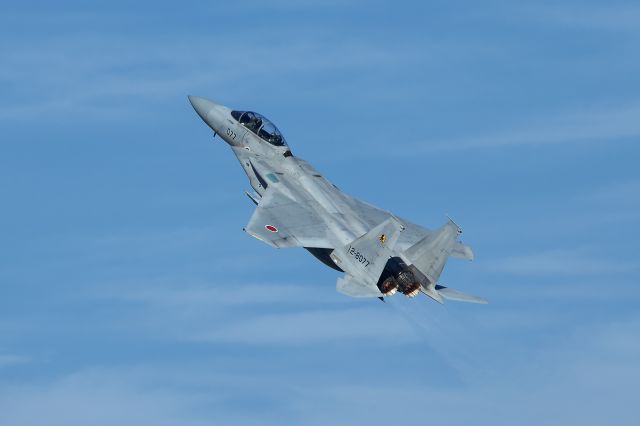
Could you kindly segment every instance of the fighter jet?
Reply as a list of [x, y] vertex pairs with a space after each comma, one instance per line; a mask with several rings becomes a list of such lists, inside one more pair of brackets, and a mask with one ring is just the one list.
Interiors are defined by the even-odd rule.
[[397, 217], [391, 213], [368, 204], [342, 192], [306, 161], [293, 155], [283, 135], [273, 123], [261, 114], [251, 111], [233, 110], [201, 97], [189, 96], [189, 101], [202, 120], [229, 145], [244, 170], [254, 191], [245, 193], [257, 207], [243, 231], [274, 248], [302, 247], [326, 265], [345, 274], [337, 280], [336, 291], [352, 297], [376, 297], [382, 299], [401, 293], [410, 298], [422, 293], [440, 303], [447, 299], [477, 303], [487, 303], [483, 298], [462, 293], [439, 284], [439, 278], [449, 257], [472, 260], [474, 256], [471, 248], [460, 242], [461, 229], [452, 219], [436, 230], [430, 230]]

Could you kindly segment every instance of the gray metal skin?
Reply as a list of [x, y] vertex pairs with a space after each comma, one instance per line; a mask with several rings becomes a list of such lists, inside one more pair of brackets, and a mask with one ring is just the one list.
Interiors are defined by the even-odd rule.
[[[279, 146], [268, 141], [251, 130], [249, 124], [241, 124], [229, 108], [200, 97], [188, 96], [190, 103], [203, 121], [230, 146], [244, 170], [255, 193], [246, 195], [258, 206], [244, 231], [275, 248], [292, 247], [303, 247], [328, 266], [346, 274], [337, 281], [337, 291], [353, 297], [378, 297], [391, 296], [399, 290], [411, 298], [420, 292], [443, 304], [443, 298], [474, 303], [486, 303], [485, 299], [456, 291], [438, 284], [439, 277], [449, 256], [473, 260], [472, 250], [458, 241], [461, 230], [452, 220], [433, 231], [396, 217], [392, 214], [363, 202], [342, 192], [307, 162], [293, 155], [285, 141]], [[382, 286], [385, 279], [392, 289]]]

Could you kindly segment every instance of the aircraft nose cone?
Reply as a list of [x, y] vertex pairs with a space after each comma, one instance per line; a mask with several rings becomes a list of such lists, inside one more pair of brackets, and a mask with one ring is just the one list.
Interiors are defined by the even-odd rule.
[[204, 98], [196, 96], [188, 96], [189, 101], [194, 109], [201, 118], [203, 120], [206, 122], [208, 113], [217, 105], [213, 102]]

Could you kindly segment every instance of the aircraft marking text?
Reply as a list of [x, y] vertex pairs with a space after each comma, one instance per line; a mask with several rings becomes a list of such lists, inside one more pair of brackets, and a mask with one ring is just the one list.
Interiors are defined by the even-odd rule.
[[347, 253], [354, 257], [359, 263], [363, 264], [365, 268], [369, 266], [370, 262], [368, 261], [364, 255], [363, 255], [353, 247], [350, 247]]

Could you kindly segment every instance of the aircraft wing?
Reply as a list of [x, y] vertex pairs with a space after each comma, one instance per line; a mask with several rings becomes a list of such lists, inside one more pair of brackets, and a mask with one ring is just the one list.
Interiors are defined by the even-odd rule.
[[[366, 220], [370, 227], [372, 227], [391, 217], [397, 217], [387, 211], [371, 205], [356, 198], [343, 193], [345, 200], [352, 210], [360, 217]], [[399, 218], [406, 229], [401, 235], [396, 245], [400, 250], [404, 250], [412, 246], [429, 235], [433, 235], [434, 231], [400, 218]], [[473, 260], [474, 255], [470, 247], [465, 245], [460, 242], [455, 242], [450, 254], [451, 256], [468, 260]]]
[[327, 236], [328, 228], [320, 216], [308, 206], [298, 201], [292, 199], [280, 191], [275, 186], [270, 185], [259, 201], [256, 209], [244, 230], [249, 234], [275, 248], [294, 247], [312, 247], [326, 248], [332, 246]]
[[[349, 195], [342, 193], [346, 203], [358, 217], [366, 221], [370, 229], [391, 217], [397, 217], [386, 210], [381, 209]], [[396, 245], [398, 249], [405, 249], [434, 232], [419, 225], [412, 223], [401, 218], [399, 218], [406, 229], [401, 235]]]

